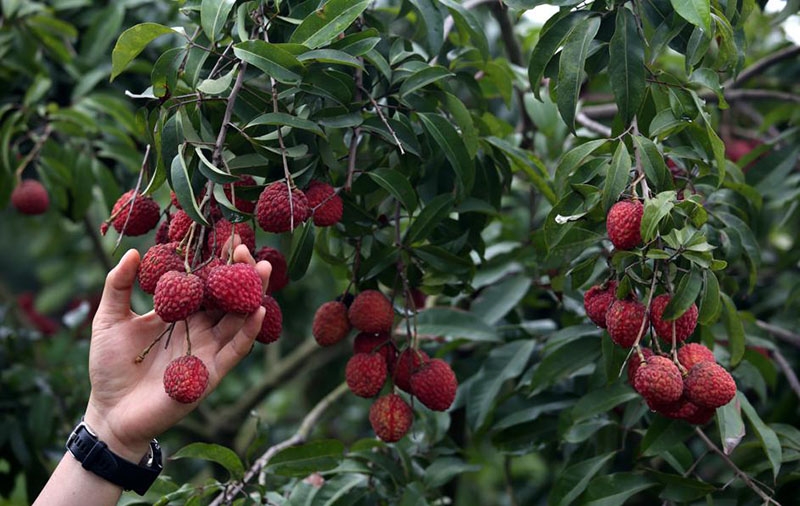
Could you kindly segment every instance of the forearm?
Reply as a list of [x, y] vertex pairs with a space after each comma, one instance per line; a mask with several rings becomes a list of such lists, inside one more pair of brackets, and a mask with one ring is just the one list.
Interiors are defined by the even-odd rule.
[[81, 464], [67, 451], [34, 503], [34, 506], [109, 506], [117, 504], [122, 492], [122, 488], [84, 469]]

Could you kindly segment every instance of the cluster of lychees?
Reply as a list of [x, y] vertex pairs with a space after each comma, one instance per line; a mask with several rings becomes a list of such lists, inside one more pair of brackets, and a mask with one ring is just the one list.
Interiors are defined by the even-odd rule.
[[[256, 250], [255, 231], [246, 223], [233, 223], [223, 217], [214, 199], [200, 195], [200, 208], [204, 208], [211, 227], [201, 227], [184, 211], [173, 192], [171, 202], [178, 210], [161, 224], [156, 233], [156, 243], [143, 256], [137, 276], [141, 290], [154, 296], [154, 310], [165, 323], [181, 322], [200, 310], [247, 314], [263, 306], [266, 312], [257, 340], [266, 344], [277, 341], [282, 329], [282, 312], [272, 295], [288, 284], [287, 264], [284, 256], [277, 250], [266, 246]], [[259, 226], [266, 231], [279, 233], [291, 230], [312, 216], [317, 226], [332, 226], [341, 219], [343, 202], [330, 185], [314, 180], [305, 193], [289, 188], [285, 183], [276, 182], [266, 186], [255, 203], [235, 194], [236, 187], [256, 186], [254, 178], [246, 176], [235, 183], [223, 187], [226, 195], [241, 212], [254, 213]], [[135, 236], [145, 234], [157, 226], [161, 216], [158, 204], [151, 198], [131, 190], [121, 196], [100, 231], [105, 234], [110, 225], [121, 234]], [[185, 404], [197, 401], [205, 391], [209, 374], [204, 363], [188, 351], [186, 355], [172, 361], [164, 372], [164, 389], [174, 399]], [[233, 245], [234, 235], [249, 249], [257, 261], [268, 260], [273, 267], [267, 294], [262, 295], [262, 280], [254, 267], [243, 263], [231, 263], [230, 250], [224, 251], [225, 244]], [[151, 349], [151, 344], [136, 360], [140, 362]]]
[[[667, 293], [652, 297], [648, 306], [638, 301], [634, 294], [625, 294], [623, 299], [617, 299], [618, 284], [613, 280], [590, 288], [584, 295], [584, 306], [588, 317], [597, 325], [606, 330], [613, 342], [624, 348], [633, 348], [628, 364], [628, 381], [645, 400], [652, 410], [664, 416], [700, 425], [707, 423], [717, 408], [729, 403], [736, 394], [736, 385], [731, 375], [715, 361], [713, 353], [705, 346], [695, 343], [683, 344], [695, 330], [698, 317], [698, 308], [694, 303], [678, 318], [667, 320], [662, 317], [671, 299]], [[642, 240], [640, 230], [643, 207], [639, 201], [623, 201], [612, 206], [607, 217], [607, 233], [615, 248], [625, 250], [639, 246]], [[673, 350], [672, 358], [639, 345], [652, 327], [654, 334]], [[656, 350], [661, 349], [653, 337]]]
[[[394, 310], [389, 299], [377, 290], [365, 290], [355, 297], [349, 307], [344, 302], [332, 301], [323, 304], [315, 313], [312, 328], [313, 336], [321, 346], [329, 346], [344, 340], [353, 328], [360, 330], [353, 342], [353, 355], [346, 365], [345, 376], [348, 387], [357, 396], [368, 398], [376, 397], [383, 389], [388, 378], [394, 385], [413, 396], [431, 410], [445, 411], [454, 403], [457, 387], [457, 379], [449, 365], [443, 360], [430, 358], [425, 352], [409, 346], [399, 354], [391, 335], [394, 321]], [[386, 442], [397, 442], [407, 433], [413, 423], [413, 411], [407, 402], [392, 389], [389, 393], [378, 398], [372, 405], [369, 412], [369, 420], [377, 436]]]

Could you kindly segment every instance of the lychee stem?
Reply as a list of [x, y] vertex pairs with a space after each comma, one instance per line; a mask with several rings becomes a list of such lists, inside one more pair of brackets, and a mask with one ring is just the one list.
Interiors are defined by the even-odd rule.
[[174, 329], [175, 325], [174, 321], [170, 326], [169, 330], [169, 334], [165, 343], [164, 349], [166, 350], [169, 345]]
[[191, 270], [189, 259], [189, 253], [191, 249], [192, 242], [194, 238], [194, 234], [197, 223], [193, 222], [190, 227], [188, 236], [188, 240], [185, 248], [184, 255], [184, 266], [187, 273], [192, 271]]
[[135, 359], [134, 362], [138, 364], [142, 362], [146, 356], [150, 351], [162, 338], [172, 326], [172, 325], [168, 328], [167, 328], [144, 349]]
[[191, 355], [191, 346], [190, 333], [189, 329], [188, 320], [184, 320], [185, 327], [185, 331], [187, 346], [187, 350], [186, 355]]

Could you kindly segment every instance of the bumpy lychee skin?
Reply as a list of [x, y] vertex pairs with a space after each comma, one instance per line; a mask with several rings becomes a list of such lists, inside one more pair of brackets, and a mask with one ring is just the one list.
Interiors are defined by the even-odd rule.
[[[631, 356], [628, 362], [627, 371], [628, 382], [635, 390], [635, 377], [638, 370], [644, 362], [640, 358], [639, 354], [634, 351]], [[655, 355], [650, 348], [640, 348], [645, 361]]]
[[292, 189], [292, 199], [290, 204], [289, 194], [286, 184], [282, 182], [274, 182], [266, 187], [261, 193], [256, 206], [256, 215], [259, 226], [267, 232], [280, 233], [292, 230], [292, 225], [296, 228], [309, 218], [310, 211], [307, 199], [304, 193], [296, 189]]
[[696, 405], [688, 399], [685, 393], [677, 400], [671, 403], [663, 404], [654, 404], [650, 405], [651, 409], [668, 418], [683, 420], [696, 425], [703, 425], [708, 422], [714, 413], [714, 410]]
[[135, 198], [131, 210], [131, 201], [133, 198], [134, 190], [129, 190], [120, 197], [115, 204], [112, 209], [111, 215], [115, 217], [111, 223], [117, 232], [122, 233], [127, 236], [138, 236], [146, 233], [156, 227], [160, 217], [160, 210], [158, 204], [151, 198], [139, 193]]
[[396, 386], [407, 392], [412, 393], [411, 380], [412, 375], [419, 370], [420, 367], [430, 361], [429, 356], [424, 351], [408, 348], [399, 355], [396, 363], [393, 378]]
[[195, 275], [177, 271], [170, 271], [161, 276], [156, 286], [154, 297], [154, 310], [164, 322], [174, 322], [184, 320], [199, 309], [202, 303], [204, 291], [203, 281]]
[[688, 343], [680, 348], [677, 353], [678, 359], [681, 365], [688, 371], [696, 364], [702, 362], [716, 362], [714, 354], [709, 348], [697, 343]]
[[584, 295], [584, 305], [588, 318], [601, 328], [606, 328], [606, 313], [613, 302], [617, 300], [616, 297], [617, 281], [611, 281], [604, 285], [596, 285], [590, 288]]
[[657, 336], [671, 345], [673, 322], [675, 327], [675, 334], [676, 342], [680, 343], [690, 336], [693, 332], [696, 326], [698, 317], [698, 311], [697, 306], [693, 303], [685, 313], [675, 320], [668, 321], [661, 319], [665, 308], [670, 300], [670, 296], [665, 293], [656, 297], [652, 300], [650, 319]]
[[389, 372], [393, 373], [397, 358], [397, 349], [389, 333], [371, 333], [361, 332], [355, 338], [353, 344], [353, 350], [355, 354], [360, 353], [380, 353], [386, 362]]
[[413, 412], [409, 405], [398, 394], [388, 394], [376, 400], [370, 408], [369, 415], [369, 419], [374, 431], [379, 438], [386, 442], [395, 442], [400, 440], [409, 430], [413, 422]]
[[140, 287], [145, 293], [154, 294], [157, 283], [162, 276], [167, 272], [172, 271], [180, 271], [184, 269], [184, 261], [178, 253], [178, 243], [175, 242], [153, 246], [148, 249], [141, 261], [138, 268], [137, 276]]
[[688, 399], [699, 406], [714, 409], [723, 406], [732, 400], [736, 394], [736, 385], [734, 379], [724, 368], [713, 362], [700, 362], [693, 366], [686, 377], [685, 382], [686, 394]]
[[165, 244], [170, 242], [169, 235], [169, 228], [171, 217], [170, 215], [166, 220], [162, 221], [158, 228], [156, 232], [155, 239], [155, 244]]
[[205, 365], [202, 360], [193, 355], [185, 355], [170, 362], [167, 367], [164, 373], [163, 380], [165, 392], [173, 399], [181, 403], [189, 404], [199, 400], [207, 387], [209, 374]]
[[252, 313], [261, 305], [262, 295], [262, 284], [260, 276], [253, 266], [243, 263], [237, 263], [214, 268], [208, 275], [206, 286], [208, 295], [215, 307], [223, 311], [243, 314]]
[[643, 206], [641, 202], [637, 201], [623, 201], [615, 203], [608, 212], [606, 225], [609, 238], [616, 249], [623, 250], [629, 250], [639, 245], [642, 241], [640, 229], [643, 212]]
[[287, 265], [285, 257], [279, 250], [264, 246], [255, 253], [254, 257], [257, 262], [264, 260], [268, 261], [272, 267], [268, 288], [268, 293], [274, 293], [279, 291], [285, 287], [289, 281]]
[[658, 356], [653, 356], [643, 365], [638, 370], [635, 377], [635, 388], [645, 399], [650, 404], [667, 404], [678, 400], [683, 392], [683, 380], [680, 372], [676, 365], [666, 357]]
[[314, 225], [323, 227], [332, 226], [339, 222], [342, 216], [343, 210], [343, 204], [341, 199], [336, 193], [334, 188], [324, 182], [313, 180], [305, 192], [312, 213]]
[[[635, 300], [615, 300], [606, 313], [606, 322], [607, 330], [612, 340], [617, 344], [625, 348], [631, 347], [635, 342], [645, 322], [646, 309], [644, 305]], [[641, 334], [648, 332], [646, 326]]]
[[170, 241], [176, 241], [180, 242], [186, 236], [193, 221], [185, 211], [180, 210], [175, 213], [170, 221], [168, 232]]
[[345, 305], [340, 302], [334, 301], [329, 301], [320, 306], [315, 313], [312, 325], [312, 334], [317, 342], [321, 346], [330, 346], [339, 342], [345, 338], [350, 331], [351, 327], [350, 323], [347, 317], [347, 309]]
[[387, 375], [387, 365], [382, 355], [378, 353], [357, 353], [347, 362], [345, 373], [346, 381], [349, 388], [355, 395], [367, 398], [375, 396], [379, 393], [385, 382]]
[[380, 292], [376, 290], [366, 290], [358, 295], [350, 306], [348, 313], [351, 324], [356, 328], [365, 332], [384, 332], [391, 331], [394, 319], [394, 312], [390, 301]]
[[[240, 177], [240, 180], [233, 183], [232, 184], [234, 188], [233, 192], [235, 195], [235, 202], [233, 201], [235, 207], [239, 210], [246, 213], [252, 213], [256, 207], [255, 203], [244, 198], [241, 195], [237, 190], [240, 187], [247, 187], [256, 186], [256, 181], [250, 176], [246, 175]], [[226, 184], [223, 188], [226, 196], [231, 200], [231, 184]]]
[[411, 389], [413, 394], [428, 408], [435, 411], [445, 411], [450, 408], [455, 398], [458, 384], [455, 374], [447, 363], [439, 359], [433, 359], [419, 368], [410, 378]]
[[238, 234], [242, 243], [252, 252], [255, 248], [255, 234], [252, 228], [246, 223], [232, 223], [225, 219], [219, 219], [216, 223], [212, 232], [209, 233], [207, 241], [209, 250], [215, 246], [214, 254], [218, 256], [222, 255], [225, 242], [234, 234]]
[[282, 329], [282, 312], [276, 300], [268, 295], [264, 295], [261, 304], [265, 309], [265, 314], [259, 334], [257, 335], [256, 340], [262, 343], [267, 344], [277, 341], [279, 339]]
[[222, 260], [217, 257], [211, 257], [208, 261], [203, 263], [202, 266], [193, 273], [199, 277], [204, 282], [204, 294], [203, 307], [207, 310], [215, 309], [215, 304], [210, 295], [207, 282], [210, 272], [216, 268], [225, 264]]
[[47, 190], [39, 181], [28, 179], [22, 181], [13, 191], [11, 195], [11, 203], [19, 212], [28, 215], [37, 215], [46, 212], [49, 206], [49, 196]]

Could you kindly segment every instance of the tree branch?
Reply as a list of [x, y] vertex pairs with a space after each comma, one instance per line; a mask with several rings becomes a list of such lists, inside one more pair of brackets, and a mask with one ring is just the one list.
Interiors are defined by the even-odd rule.
[[769, 67], [782, 61], [791, 58], [800, 53], [800, 46], [790, 46], [765, 57], [759, 60], [744, 70], [735, 78], [730, 79], [724, 82], [723, 86], [726, 88], [731, 88], [735, 87], [754, 76], [760, 74]]
[[786, 377], [792, 389], [800, 400], [800, 382], [797, 376], [781, 351], [777, 347], [770, 352], [773, 358]]
[[611, 128], [608, 127], [599, 122], [595, 121], [591, 118], [584, 112], [579, 112], [576, 116], [576, 122], [590, 130], [604, 137], [611, 137], [612, 132]]
[[755, 324], [761, 329], [782, 340], [800, 348], [800, 335], [778, 326], [766, 322], [761, 320], [756, 320]]
[[247, 66], [247, 62], [242, 62], [234, 85], [228, 97], [227, 103], [221, 126], [216, 140], [212, 158], [214, 164], [219, 167], [222, 160], [222, 151], [232, 115], [235, 102], [239, 92], [242, 88], [244, 76]]

